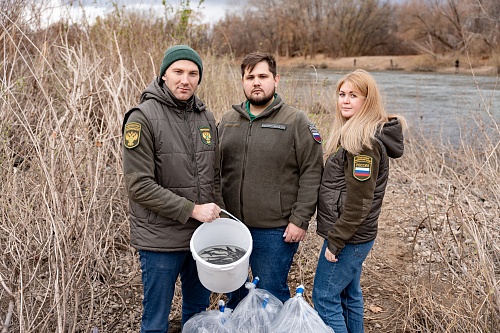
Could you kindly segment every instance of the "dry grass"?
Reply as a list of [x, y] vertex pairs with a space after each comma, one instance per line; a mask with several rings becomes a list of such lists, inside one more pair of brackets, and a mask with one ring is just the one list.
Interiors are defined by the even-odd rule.
[[[121, 123], [124, 112], [136, 103], [140, 92], [154, 76], [165, 48], [179, 41], [165, 34], [151, 35], [152, 29], [137, 18], [129, 17], [123, 20], [106, 22], [85, 32], [59, 25], [41, 33], [36, 33], [16, 22], [2, 20], [0, 92], [0, 170], [1, 185], [0, 208], [0, 318], [3, 324], [2, 332], [88, 332], [95, 326], [102, 332], [138, 331], [141, 307], [140, 275], [137, 257], [128, 240], [127, 198], [123, 186], [121, 162]], [[387, 219], [403, 226], [402, 239], [412, 238], [406, 245], [413, 253], [396, 271], [402, 275], [394, 278], [402, 287], [393, 289], [394, 301], [400, 305], [391, 318], [390, 330], [410, 332], [426, 331], [443, 332], [493, 332], [500, 326], [499, 171], [499, 128], [494, 126], [495, 132], [485, 139], [482, 147], [440, 147], [423, 140], [410, 140], [404, 159], [393, 162], [391, 190], [386, 200]], [[241, 100], [239, 71], [232, 66], [232, 59], [212, 57], [209, 49], [203, 57], [206, 68], [199, 94], [218, 119], [231, 104]], [[309, 111], [323, 133], [328, 133], [329, 115], [318, 106], [327, 102], [329, 94], [321, 85], [311, 87], [310, 98], [293, 101], [295, 80], [289, 77], [289, 84], [283, 86], [283, 95], [294, 104]], [[311, 288], [319, 243], [318, 238], [310, 232], [299, 253], [291, 275], [291, 287], [300, 282]], [[368, 266], [368, 272], [387, 280], [387, 274]], [[178, 318], [180, 305], [177, 296], [171, 318]], [[309, 100], [322, 101], [310, 106]]]
[[401, 206], [399, 219], [405, 229], [405, 235], [411, 254], [411, 265], [404, 270], [402, 278], [406, 289], [401, 295], [400, 315], [405, 318], [403, 327], [410, 331], [457, 332], [494, 332], [499, 325], [500, 315], [499, 269], [500, 259], [499, 199], [500, 187], [498, 182], [500, 155], [498, 151], [498, 135], [494, 145], [486, 145], [481, 152], [479, 147], [458, 149], [409, 145], [405, 158], [395, 163], [391, 179], [395, 193], [400, 197], [398, 201]]

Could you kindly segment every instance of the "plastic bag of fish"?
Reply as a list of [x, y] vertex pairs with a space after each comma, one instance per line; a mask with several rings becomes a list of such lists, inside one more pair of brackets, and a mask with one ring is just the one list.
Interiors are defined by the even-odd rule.
[[272, 324], [271, 331], [273, 333], [288, 333], [292, 332], [311, 333], [334, 333], [333, 329], [326, 325], [317, 312], [313, 307], [311, 307], [303, 297], [304, 288], [301, 284], [296, 290], [296, 295], [284, 303], [282, 309], [278, 315], [274, 320]]
[[201, 312], [196, 314], [189, 319], [183, 326], [182, 333], [228, 333], [235, 332], [234, 328], [233, 328], [230, 316], [232, 310], [225, 307], [225, 304], [223, 300], [219, 300], [218, 305], [219, 306], [218, 310], [210, 310]]
[[238, 333], [252, 333], [256, 332], [263, 333], [270, 333], [271, 324], [274, 319], [281, 310], [283, 306], [283, 303], [273, 295], [264, 289], [256, 288], [260, 278], [256, 277], [252, 282], [247, 282], [245, 286], [249, 291], [248, 295], [243, 298], [233, 311], [231, 317], [233, 326]]

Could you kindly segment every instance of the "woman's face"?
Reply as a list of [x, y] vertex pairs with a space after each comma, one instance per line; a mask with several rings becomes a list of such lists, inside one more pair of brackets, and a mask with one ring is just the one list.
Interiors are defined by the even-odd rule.
[[342, 115], [344, 118], [349, 119], [358, 112], [360, 111], [362, 106], [365, 101], [366, 97], [364, 96], [358, 91], [354, 89], [350, 82], [346, 81], [341, 85], [338, 95], [338, 105]]

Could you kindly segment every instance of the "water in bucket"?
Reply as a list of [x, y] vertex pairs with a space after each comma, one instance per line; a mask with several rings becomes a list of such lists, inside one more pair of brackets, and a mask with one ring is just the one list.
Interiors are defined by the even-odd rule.
[[229, 264], [235, 262], [244, 256], [246, 252], [243, 248], [235, 246], [229, 245], [216, 245], [214, 246], [210, 246], [199, 251], [198, 255], [204, 260], [209, 263], [217, 265], [222, 265]]

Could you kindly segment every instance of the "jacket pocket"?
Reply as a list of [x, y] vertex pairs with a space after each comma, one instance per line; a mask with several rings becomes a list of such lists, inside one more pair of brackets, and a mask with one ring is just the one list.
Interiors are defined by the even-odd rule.
[[131, 215], [132, 215], [138, 219], [143, 221], [145, 220], [149, 221], [151, 213], [152, 212], [148, 209], [147, 209], [141, 205], [131, 201], [130, 204], [131, 208], [130, 211]]
[[337, 218], [340, 214], [340, 211], [342, 202], [341, 198], [340, 191], [332, 190], [322, 185], [321, 184], [319, 195], [318, 207], [318, 211], [326, 215]]
[[131, 211], [130, 212], [133, 217], [138, 221], [142, 221], [143, 223], [145, 222], [149, 224], [160, 224], [160, 222], [157, 214], [148, 209], [147, 209], [141, 205], [137, 204], [134, 203], [131, 207]]
[[337, 213], [339, 217], [343, 213], [345, 200], [346, 196], [346, 192], [337, 192], [339, 193], [337, 201]]
[[243, 203], [251, 203], [251, 206], [247, 206], [245, 216], [254, 216], [257, 221], [257, 219], [274, 220], [282, 219], [282, 214], [281, 191], [279, 186], [262, 186], [259, 188], [255, 187], [251, 189], [244, 194]]

